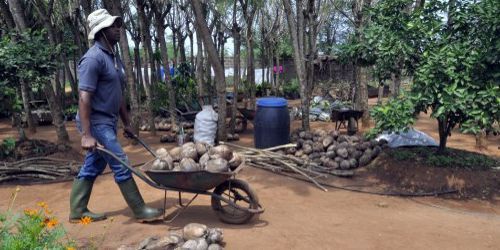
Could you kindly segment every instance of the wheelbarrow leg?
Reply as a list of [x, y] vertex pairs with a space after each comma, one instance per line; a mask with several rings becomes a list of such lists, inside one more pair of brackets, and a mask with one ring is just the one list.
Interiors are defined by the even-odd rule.
[[[180, 203], [179, 202], [180, 207], [179, 209], [172, 218], [167, 220], [166, 216], [165, 218], [164, 216], [164, 222], [169, 223], [175, 220], [197, 197], [200, 194], [196, 194], [188, 203], [184, 205]], [[179, 193], [179, 197], [181, 197], [180, 192]]]

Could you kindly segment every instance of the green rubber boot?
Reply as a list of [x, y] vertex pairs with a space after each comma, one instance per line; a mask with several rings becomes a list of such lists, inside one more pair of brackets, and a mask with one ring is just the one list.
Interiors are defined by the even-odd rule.
[[90, 197], [94, 181], [87, 180], [82, 178], [83, 179], [76, 179], [73, 183], [72, 190], [70, 196], [70, 210], [69, 221], [72, 223], [77, 223], [84, 217], [89, 217], [93, 221], [97, 221], [104, 220], [107, 218], [105, 214], [99, 214], [90, 212], [87, 207]]
[[130, 178], [129, 180], [119, 183], [118, 184], [122, 194], [126, 201], [128, 205], [132, 210], [136, 219], [140, 222], [147, 222], [162, 219], [163, 214], [163, 210], [153, 208], [146, 206], [144, 201], [133, 178]]

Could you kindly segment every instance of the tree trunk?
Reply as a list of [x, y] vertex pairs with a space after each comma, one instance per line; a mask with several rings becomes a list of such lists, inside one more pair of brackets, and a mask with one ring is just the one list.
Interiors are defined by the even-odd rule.
[[[240, 83], [240, 57], [241, 41], [241, 37], [240, 30], [241, 30], [236, 21], [233, 21], [232, 33], [234, 46], [233, 69], [234, 74], [233, 75], [233, 98], [231, 118], [232, 123], [230, 129], [231, 133], [234, 133], [235, 128], [236, 124], [236, 113], [238, 112], [237, 108], [238, 96], [238, 87]], [[234, 11], [236, 11], [236, 1], [234, 4]]]
[[[145, 5], [144, 0], [136, 0], [137, 8], [139, 19], [139, 24], [142, 36], [141, 35], [142, 40], [145, 50], [145, 56], [144, 60], [146, 67], [144, 67], [145, 85], [145, 90], [147, 97], [146, 103], [148, 116], [148, 122], [150, 129], [152, 135], [156, 135], [156, 129], [154, 121], [153, 102], [153, 98], [152, 87], [154, 79], [153, 76], [154, 64], [152, 56], [153, 56], [151, 43], [151, 39], [149, 31], [149, 24], [146, 18], [145, 9]], [[150, 67], [146, 66], [149, 58]], [[147, 71], [151, 68], [151, 74]], [[151, 79], [149, 79], [149, 75], [151, 75]]]
[[217, 52], [215, 47], [214, 42], [211, 38], [210, 32], [208, 28], [207, 24], [203, 15], [202, 8], [201, 4], [199, 0], [191, 0], [197, 24], [197, 27], [199, 30], [207, 51], [209, 55], [208, 59], [214, 68], [216, 82], [216, 86], [218, 102], [218, 141], [226, 141], [226, 126], [225, 122], [226, 116], [226, 86], [224, 73], [223, 68], [221, 63], [218, 59]]
[[[36, 127], [31, 113], [30, 100], [29, 95], [30, 97], [30, 90], [29, 85], [24, 79], [20, 79], [21, 90], [21, 94], [23, 103], [24, 111], [26, 115], [28, 126], [28, 128], [31, 133], [36, 133]], [[18, 0], [8, 0], [9, 8], [15, 23], [16, 28], [21, 34], [27, 27], [23, 11], [22, 3]]]
[[382, 81], [379, 84], [378, 91], [377, 104], [381, 104], [382, 103], [382, 99], [384, 95], [384, 89], [385, 87]]
[[56, 129], [57, 139], [58, 144], [65, 144], [69, 142], [69, 137], [67, 131], [65, 127], [64, 121], [61, 108], [59, 104], [57, 102], [56, 96], [53, 91], [52, 87], [48, 84], [45, 84], [43, 88], [52, 114], [53, 122], [54, 125]]
[[368, 69], [367, 67], [357, 67], [359, 68], [358, 83], [357, 93], [358, 99], [356, 102], [357, 104], [357, 108], [364, 111], [361, 119], [363, 128], [369, 128], [370, 124], [370, 119], [368, 105], [368, 90], [367, 86], [368, 78], [367, 80], [368, 72], [367, 73]]
[[250, 87], [250, 108], [253, 109], [255, 108], [256, 92], [255, 77], [254, 54], [253, 47], [254, 49], [254, 44], [252, 30], [253, 17], [252, 16], [252, 20], [247, 22], [246, 40], [247, 42], [247, 73], [246, 80]]
[[160, 52], [163, 64], [165, 68], [165, 81], [168, 91], [169, 105], [169, 109], [171, 120], [172, 128], [176, 124], [175, 113], [176, 104], [175, 95], [175, 91], [172, 84], [170, 77], [170, 70], [167, 47], [165, 39], [165, 29], [163, 26], [163, 20], [160, 15], [155, 15], [156, 19], [155, 23], [159, 41], [160, 45]]
[[446, 149], [446, 145], [448, 136], [447, 119], [445, 118], [437, 118], [438, 122], [439, 138], [439, 143], [438, 152], [440, 153], [444, 153]]
[[[131, 125], [134, 133], [138, 135], [139, 133], [140, 114], [139, 105], [137, 97], [136, 79], [133, 70], [132, 57], [130, 53], [128, 42], [126, 29], [122, 27], [121, 34], [119, 44], [120, 49], [122, 53], [122, 58], [125, 66], [126, 80], [128, 88], [131, 112], [130, 111]], [[111, 14], [120, 16], [123, 11], [121, 1], [117, 0], [111, 0]], [[110, 0], [106, 1], [109, 2]]]
[[68, 80], [69, 80], [71, 89], [71, 94], [72, 98], [75, 102], [78, 101], [78, 86], [76, 80], [71, 72], [69, 62], [65, 55], [63, 53], [64, 66]]
[[9, 11], [9, 7], [7, 3], [3, 0], [0, 1], [0, 6], [1, 16], [2, 16], [4, 21], [7, 26], [8, 30], [12, 30], [15, 29], [16, 26], [12, 15]]
[[[364, 111], [362, 119], [362, 126], [366, 128], [369, 124], [370, 121], [368, 107], [367, 80], [367, 68], [360, 66], [358, 62], [356, 62], [354, 68], [355, 93], [355, 106], [356, 108]], [[371, 0], [355, 0], [352, 6], [352, 9], [354, 17], [354, 21], [355, 35], [359, 41], [362, 37], [361, 30], [366, 24], [367, 19], [363, 11], [371, 6]]]
[[304, 27], [303, 18], [301, 13], [303, 13], [302, 2], [301, 0], [296, 1], [298, 17], [295, 17], [292, 11], [291, 4], [291, 0], [283, 0], [284, 7], [286, 15], [293, 46], [294, 52], [294, 56], [293, 56], [298, 78], [300, 83], [301, 107], [303, 116], [302, 117], [302, 128], [307, 131], [311, 130], [310, 129], [309, 114], [309, 107], [307, 86], [306, 75], [306, 70], [304, 62], [303, 40], [303, 33]]
[[[201, 36], [197, 30], [196, 33], [197, 41], [196, 39], [197, 45], [196, 66], [196, 79], [200, 96], [204, 96], [205, 95], [205, 91], [203, 77], [204, 72], [203, 67], [204, 67], [203, 60], [203, 46]], [[198, 27], [194, 29], [198, 30]]]
[[391, 93], [393, 97], [395, 97], [399, 96], [400, 90], [401, 80], [401, 76], [400, 71], [399, 69], [396, 73], [392, 73], [391, 75], [392, 81], [393, 87], [392, 85], [392, 90], [393, 92]]

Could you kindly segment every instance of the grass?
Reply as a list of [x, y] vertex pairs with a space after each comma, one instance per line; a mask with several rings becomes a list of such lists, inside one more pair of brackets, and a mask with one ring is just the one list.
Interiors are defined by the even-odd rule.
[[449, 147], [445, 153], [439, 154], [436, 152], [438, 148], [429, 147], [411, 147], [407, 148], [398, 148], [387, 150], [389, 156], [398, 161], [417, 161], [431, 167], [460, 168], [475, 170], [485, 170], [500, 167], [500, 160], [483, 154], [450, 148]]

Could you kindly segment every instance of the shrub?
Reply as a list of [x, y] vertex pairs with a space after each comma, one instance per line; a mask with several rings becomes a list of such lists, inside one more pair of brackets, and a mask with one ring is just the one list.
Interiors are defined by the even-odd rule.
[[68, 239], [66, 232], [62, 225], [58, 222], [57, 218], [54, 216], [45, 202], [41, 202], [37, 203], [37, 208], [25, 208], [22, 214], [19, 213], [11, 214], [10, 210], [19, 189], [18, 187], [14, 194], [10, 205], [8, 211], [4, 213], [0, 213], [0, 249], [20, 250], [29, 249], [74, 249], [74, 243]]

